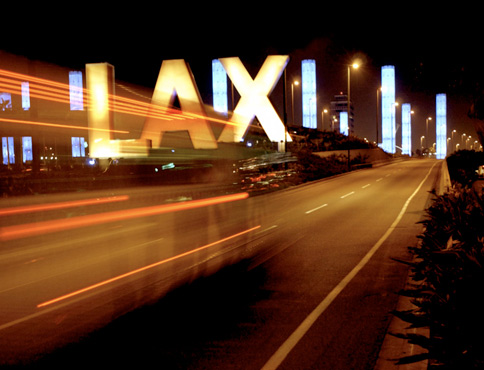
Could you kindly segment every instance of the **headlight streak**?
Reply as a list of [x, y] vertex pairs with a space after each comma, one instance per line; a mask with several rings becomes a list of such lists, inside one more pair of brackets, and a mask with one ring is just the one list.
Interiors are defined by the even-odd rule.
[[171, 204], [166, 204], [154, 206], [101, 213], [97, 214], [73, 217], [72, 218], [43, 221], [34, 223], [10, 226], [0, 228], [0, 242], [35, 236], [78, 228], [98, 225], [113, 222], [126, 220], [136, 218], [146, 217], [198, 208], [245, 199], [249, 197], [249, 193], [236, 193], [222, 196]]
[[131, 271], [100, 282], [81, 289], [42, 303], [38, 304], [36, 308], [41, 308], [67, 299], [115, 282], [120, 280], [162, 265], [172, 261], [180, 259], [189, 255], [193, 254], [238, 237], [259, 229], [262, 225], [259, 225], [243, 231], [229, 236], [197, 248], [174, 256], [157, 262]]

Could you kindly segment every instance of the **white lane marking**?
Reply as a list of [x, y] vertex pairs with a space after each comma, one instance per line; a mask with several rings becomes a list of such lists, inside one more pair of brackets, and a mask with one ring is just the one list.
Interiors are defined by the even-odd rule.
[[265, 232], [278, 227], [278, 225], [273, 225], [269, 227], [265, 229], [264, 229], [257, 233], [257, 234]]
[[363, 186], [362, 185], [362, 189], [364, 189], [370, 186], [371, 186], [371, 184], [367, 184]]
[[276, 370], [283, 361], [316, 321], [324, 312], [350, 282], [368, 262], [394, 230], [402, 218], [410, 202], [419, 191], [429, 176], [436, 163], [435, 162], [428, 172], [425, 177], [405, 203], [397, 217], [385, 233], [373, 246], [363, 258], [323, 300], [304, 320], [298, 327], [279, 348], [266, 363], [261, 370]]
[[355, 192], [353, 191], [351, 192], [346, 194], [340, 197], [342, 199], [343, 199], [351, 195], [355, 194]]
[[384, 179], [382, 178], [380, 178], [375, 181], [378, 182]]
[[304, 213], [309, 214], [311, 213], [327, 206], [329, 204], [324, 204], [320, 206], [313, 209], [309, 210]]

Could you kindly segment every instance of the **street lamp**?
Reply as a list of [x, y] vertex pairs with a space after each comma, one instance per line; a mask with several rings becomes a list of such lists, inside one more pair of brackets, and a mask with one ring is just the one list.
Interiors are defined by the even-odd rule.
[[321, 127], [322, 125], [322, 131], [324, 131], [324, 114], [328, 113], [328, 110], [327, 109], [323, 109], [321, 115], [322, 115], [322, 119], [321, 123], [322, 121]]
[[352, 65], [348, 65], [348, 70], [347, 68], [348, 73], [347, 86], [347, 95], [348, 103], [347, 101], [348, 121], [348, 135], [350, 134], [350, 130], [351, 114], [351, 87], [350, 89], [351, 83], [350, 84], [351, 78], [351, 68], [355, 69], [359, 69], [359, 64], [355, 61]]
[[291, 90], [292, 108], [291, 106], [292, 112], [292, 123], [294, 127], [294, 85], [298, 86], [299, 85], [299, 81], [295, 80], [292, 84], [291, 82]]
[[[391, 119], [392, 125], [391, 123], [392, 135], [392, 149], [394, 152], [392, 153], [396, 153], [396, 126], [395, 128], [396, 122], [396, 107], [400, 105], [399, 104], [398, 102], [393, 102], [391, 106]], [[395, 119], [395, 123], [394, 125], [394, 121]]]
[[[350, 90], [351, 82], [350, 84], [351, 76], [351, 67], [355, 69], [359, 69], [359, 65], [356, 61], [351, 65], [349, 65], [347, 71], [348, 71], [347, 88], [347, 99], [348, 125], [348, 136], [350, 136], [351, 132], [350, 128], [351, 126], [351, 93], [350, 95], [351, 88]], [[350, 144], [348, 143], [348, 170], [349, 172], [351, 168], [350, 163]]]
[[426, 138], [425, 143], [427, 148], [429, 148], [428, 145], [428, 121], [433, 119], [430, 117], [429, 116], [426, 120]]
[[455, 150], [455, 146], [454, 135], [457, 131], [454, 129], [452, 132], [451, 138], [451, 142], [452, 152], [456, 151]]

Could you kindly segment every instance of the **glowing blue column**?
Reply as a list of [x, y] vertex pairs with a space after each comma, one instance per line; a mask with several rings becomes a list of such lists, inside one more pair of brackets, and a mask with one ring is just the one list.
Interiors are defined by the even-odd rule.
[[70, 109], [74, 111], [83, 111], [83, 89], [82, 72], [78, 71], [70, 71], [69, 74], [70, 98]]
[[302, 88], [303, 110], [303, 127], [317, 129], [317, 117], [316, 110], [317, 112], [316, 91], [316, 71], [315, 60], [302, 60]]
[[411, 148], [411, 104], [402, 104], [402, 154], [411, 156], [412, 149]]
[[394, 66], [383, 66], [381, 69], [382, 95], [382, 149], [389, 153], [395, 153], [395, 133], [396, 129], [395, 120], [395, 73]]
[[218, 59], [212, 60], [212, 77], [213, 99], [213, 106], [214, 110], [218, 112], [223, 114], [227, 114], [228, 110], [227, 85], [227, 76], [226, 72], [221, 63]]
[[340, 116], [339, 120], [340, 124], [340, 133], [344, 135], [348, 136], [348, 112], [340, 112]]
[[446, 106], [446, 94], [437, 94], [436, 99], [436, 159], [443, 159], [446, 157], [447, 147], [447, 126], [446, 115], [447, 111]]

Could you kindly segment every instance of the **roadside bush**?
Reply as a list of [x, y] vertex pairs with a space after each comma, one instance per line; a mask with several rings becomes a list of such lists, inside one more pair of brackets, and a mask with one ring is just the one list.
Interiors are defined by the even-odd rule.
[[470, 186], [477, 178], [476, 172], [475, 172], [480, 165], [484, 165], [484, 152], [477, 152], [469, 150], [461, 150], [454, 153], [447, 158], [447, 163], [450, 176], [453, 182], [465, 186]]
[[[425, 355], [429, 361], [429, 368], [450, 369], [484, 369], [484, 300], [481, 296], [483, 291], [484, 283], [484, 199], [469, 188], [455, 188], [450, 193], [437, 197], [427, 211], [427, 218], [423, 221], [424, 229], [419, 237], [420, 241], [416, 246], [410, 248], [416, 259], [411, 263], [412, 283], [409, 289], [401, 293], [412, 298], [415, 309], [402, 312], [395, 312], [395, 315], [410, 323], [412, 327], [428, 327], [430, 333], [428, 338], [421, 335], [409, 334], [399, 335], [429, 351]], [[421, 360], [422, 356], [400, 359], [401, 364]]]
[[305, 182], [319, 179], [327, 177], [346, 172], [348, 168], [346, 157], [341, 158], [335, 155], [323, 158], [318, 156], [307, 150], [302, 150], [297, 152], [298, 162], [297, 160], [296, 170], [301, 182]]

